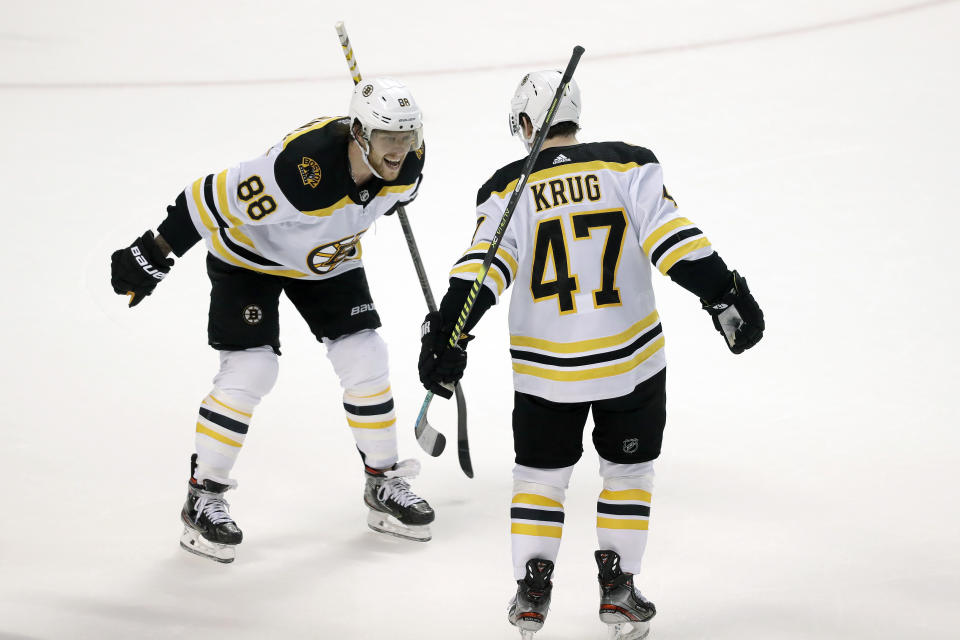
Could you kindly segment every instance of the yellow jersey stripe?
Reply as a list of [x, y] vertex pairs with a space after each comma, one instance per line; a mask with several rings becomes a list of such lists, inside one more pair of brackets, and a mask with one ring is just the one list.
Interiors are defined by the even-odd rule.
[[[483, 266], [482, 263], [468, 263], [454, 268], [450, 271], [450, 275], [452, 276], [457, 273], [470, 273], [475, 275], [479, 274]], [[505, 282], [497, 270], [488, 270], [487, 275], [494, 281], [498, 288], [498, 295], [501, 295], [505, 289]]]
[[631, 370], [647, 359], [664, 346], [664, 337], [660, 338], [630, 359], [617, 364], [589, 369], [570, 371], [554, 370], [513, 362], [513, 368], [514, 372], [551, 380], [566, 382], [588, 380], [618, 375]]
[[618, 501], [636, 501], [651, 502], [652, 496], [649, 492], [638, 489], [631, 489], [629, 490], [621, 490], [617, 491], [607, 490], [603, 490], [600, 495], [600, 499]]
[[[505, 262], [512, 271], [511, 277], [515, 279], [519, 267], [517, 261], [508, 253], [503, 249], [499, 247], [498, 248], [495, 255]], [[463, 255], [479, 251], [488, 252], [491, 243], [487, 241], [481, 241], [468, 249]]]
[[216, 175], [217, 203], [220, 209], [220, 213], [224, 215], [234, 226], [240, 226], [245, 223], [233, 214], [230, 209], [226, 191], [227, 179], [227, 169]]
[[330, 117], [320, 121], [313, 125], [291, 133], [284, 139], [283, 144], [284, 149], [291, 142], [297, 138], [309, 132], [322, 128], [333, 121], [339, 120], [343, 117]]
[[412, 184], [403, 185], [385, 186], [381, 188], [377, 195], [380, 196], [393, 193], [394, 194], [407, 192], [417, 185], [414, 183]]
[[203, 202], [202, 193], [202, 187], [203, 177], [194, 182], [192, 186], [192, 194], [195, 206], [204, 225], [209, 231], [213, 232], [217, 228], [209, 214], [206, 210]]
[[237, 414], [252, 418], [252, 414], [241, 411], [238, 410], [221, 401], [211, 394], [207, 396], [211, 399], [211, 400]]
[[670, 221], [662, 225], [652, 232], [642, 244], [643, 252], [649, 256], [654, 245], [669, 232], [684, 226], [691, 226], [694, 224], [683, 216]]
[[210, 238], [216, 252], [231, 264], [246, 269], [270, 275], [275, 275], [296, 278], [305, 278], [307, 274], [292, 270], [265, 270], [241, 261], [232, 254], [223, 244], [218, 235], [215, 232]]
[[649, 520], [619, 519], [597, 517], [597, 528], [615, 529], [648, 530]]
[[237, 447], [237, 448], [242, 447], [242, 444], [224, 436], [206, 427], [198, 422], [196, 432], [205, 435], [230, 446]]
[[670, 268], [677, 262], [685, 256], [698, 249], [710, 246], [709, 240], [705, 236], [699, 238], [694, 241], [681, 246], [669, 253], [662, 259], [658, 268], [662, 274], [666, 275]]
[[354, 428], [375, 429], [381, 429], [389, 427], [395, 424], [396, 420], [395, 418], [387, 421], [377, 422], [371, 422], [367, 423], [363, 422], [358, 422], [348, 417], [347, 416], [347, 421], [350, 426]]
[[535, 494], [525, 493], [519, 493], [514, 495], [512, 501], [513, 504], [523, 504], [552, 507], [563, 507], [562, 503], [561, 503], [549, 498]]
[[[592, 161], [578, 163], [566, 164], [541, 170], [531, 174], [528, 178], [528, 185], [562, 175], [590, 171], [608, 170], [620, 172], [625, 172], [643, 166], [637, 162], [619, 163], [599, 161]], [[516, 188], [519, 179], [515, 179], [508, 184], [504, 190], [495, 192], [492, 194], [504, 198]]]
[[329, 207], [320, 209], [301, 212], [306, 215], [317, 217], [324, 217], [329, 216], [346, 206], [352, 204], [352, 200], [349, 196], [345, 196], [340, 200]]
[[612, 336], [572, 342], [554, 342], [542, 339], [522, 336], [511, 336], [510, 346], [530, 347], [555, 353], [577, 353], [621, 345], [632, 339], [643, 331], [656, 323], [660, 319], [656, 310], [652, 313], [624, 331]]
[[538, 525], [515, 523], [511, 523], [511, 533], [515, 534], [557, 538], [561, 538], [562, 534], [562, 527], [556, 526]]
[[255, 250], [256, 250], [256, 246], [250, 238], [240, 230], [236, 228], [227, 228], [227, 234], [234, 240], [238, 242], [246, 245]]
[[386, 394], [386, 393], [390, 392], [391, 388], [389, 385], [387, 388], [383, 390], [373, 394], [367, 395], [362, 395], [350, 394], [351, 397], [356, 398], [370, 398]]

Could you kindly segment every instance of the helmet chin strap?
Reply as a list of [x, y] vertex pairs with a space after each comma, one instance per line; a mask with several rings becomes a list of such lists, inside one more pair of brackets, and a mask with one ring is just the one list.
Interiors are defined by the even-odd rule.
[[363, 161], [367, 168], [371, 171], [373, 175], [380, 179], [385, 179], [374, 168], [369, 161], [368, 156], [368, 150], [365, 150], [363, 145], [361, 145], [355, 133], [353, 133], [353, 140], [361, 152]]

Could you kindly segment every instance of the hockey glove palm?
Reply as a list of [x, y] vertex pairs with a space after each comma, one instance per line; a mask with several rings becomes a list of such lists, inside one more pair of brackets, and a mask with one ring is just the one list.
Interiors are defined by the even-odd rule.
[[128, 247], [115, 251], [111, 256], [111, 284], [117, 294], [130, 296], [129, 307], [135, 306], [151, 293], [170, 270], [174, 263], [173, 259], [164, 256], [151, 231], [146, 231], [143, 236], [137, 239]]
[[430, 312], [426, 317], [421, 327], [421, 350], [418, 365], [420, 379], [425, 388], [434, 393], [448, 399], [453, 395], [452, 386], [462, 378], [467, 362], [466, 345], [473, 336], [461, 335], [457, 347], [451, 347], [448, 342], [453, 327], [442, 327], [442, 315], [438, 312]]
[[712, 317], [714, 326], [724, 337], [729, 349], [735, 354], [739, 354], [757, 344], [762, 337], [765, 326], [763, 313], [749, 290], [747, 282], [734, 270], [732, 276], [732, 288], [713, 302], [701, 301], [703, 307]]

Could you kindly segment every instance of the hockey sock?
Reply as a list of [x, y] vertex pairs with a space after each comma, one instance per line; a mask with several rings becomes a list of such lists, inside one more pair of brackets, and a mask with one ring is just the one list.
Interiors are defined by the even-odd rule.
[[369, 393], [354, 389], [344, 391], [343, 404], [346, 414], [346, 418], [358, 448], [362, 453], [366, 465], [375, 469], [389, 468], [398, 461], [396, 422], [392, 393], [389, 384], [385, 388]]
[[616, 551], [620, 557], [620, 566], [625, 573], [639, 573], [647, 539], [653, 477], [653, 462], [634, 464], [617, 464], [601, 459], [600, 474], [604, 477], [603, 488], [597, 503], [597, 533], [599, 548]]
[[517, 464], [513, 471], [514, 482], [511, 509], [511, 545], [515, 579], [520, 580], [526, 575], [526, 562], [534, 558], [556, 561], [560, 544], [564, 519], [563, 503], [573, 466], [555, 469], [540, 469]]
[[196, 450], [198, 454], [196, 476], [197, 480], [210, 479], [232, 487], [237, 483], [229, 478], [230, 472], [242, 447], [252, 416], [253, 406], [249, 406], [226, 394], [220, 389], [215, 388], [203, 400], [200, 406], [196, 428]]

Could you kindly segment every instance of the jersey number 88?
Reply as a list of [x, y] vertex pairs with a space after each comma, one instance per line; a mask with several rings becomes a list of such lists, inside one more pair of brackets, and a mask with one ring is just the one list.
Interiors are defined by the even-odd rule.
[[246, 211], [248, 216], [253, 220], [259, 220], [277, 210], [277, 205], [275, 200], [269, 195], [260, 195], [264, 191], [264, 186], [261, 179], [258, 175], [253, 175], [246, 180], [239, 183], [237, 187], [237, 195], [239, 200], [243, 202], [249, 202]]

